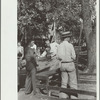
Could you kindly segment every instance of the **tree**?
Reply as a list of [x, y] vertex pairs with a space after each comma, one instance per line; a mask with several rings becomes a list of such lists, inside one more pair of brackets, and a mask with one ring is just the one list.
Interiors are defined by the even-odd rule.
[[[18, 30], [20, 31], [18, 31], [20, 35], [21, 37], [21, 35], [26, 37], [25, 40], [30, 37], [34, 35], [36, 36], [37, 35], [47, 35], [48, 31], [48, 26], [46, 25], [50, 22], [54, 23], [54, 19], [55, 20], [56, 28], [57, 30], [60, 26], [61, 25], [64, 29], [65, 31], [69, 30], [73, 32], [73, 34], [75, 33], [79, 33], [79, 29], [80, 27], [77, 22], [78, 22], [79, 17], [78, 14], [80, 13], [80, 9], [78, 2], [74, 2], [77, 0], [72, 0], [75, 1], [71, 3], [69, 0], [41, 0], [35, 1], [33, 2], [32, 0], [26, 1], [28, 0], [19, 0], [18, 7]], [[48, 19], [49, 21], [46, 20]], [[39, 33], [41, 34], [36, 34]]]
[[[78, 39], [80, 32], [81, 25], [80, 18], [83, 19], [83, 37], [85, 33], [85, 36], [87, 44], [88, 58], [88, 67], [90, 70], [89, 69], [90, 73], [94, 67], [95, 69], [96, 63], [96, 37], [95, 26], [96, 26], [95, 22], [97, 21], [93, 20], [96, 18], [95, 13], [95, 5], [94, 1], [96, 0], [18, 0], [18, 28], [19, 32], [18, 35], [27, 37], [24, 39], [29, 39], [33, 36], [41, 36], [43, 35], [48, 37], [49, 31], [54, 32], [58, 31], [61, 27], [63, 30], [64, 31], [71, 31], [76, 39]], [[48, 28], [48, 24], [53, 24], [51, 25], [55, 27], [50, 29], [55, 29], [55, 31], [49, 30]], [[83, 39], [85, 38], [80, 38]]]
[[29, 40], [34, 38], [34, 36], [37, 37], [42, 37], [47, 36], [48, 33], [47, 32], [48, 27], [46, 23], [46, 16], [45, 12], [40, 10], [41, 7], [37, 7], [42, 5], [39, 4], [39, 6], [37, 2], [33, 2], [30, 0], [29, 1], [25, 0], [21, 0], [19, 1], [18, 2], [18, 37], [19, 41], [21, 41], [24, 46], [25, 46], [25, 45], [28, 41]]
[[88, 58], [88, 66], [89, 72], [93, 72], [95, 70], [93, 70], [96, 66], [96, 35], [95, 26], [94, 29], [92, 28], [91, 13], [90, 3], [89, 0], [80, 0], [82, 1], [82, 5], [83, 19], [83, 24], [84, 32], [86, 39], [87, 44]]

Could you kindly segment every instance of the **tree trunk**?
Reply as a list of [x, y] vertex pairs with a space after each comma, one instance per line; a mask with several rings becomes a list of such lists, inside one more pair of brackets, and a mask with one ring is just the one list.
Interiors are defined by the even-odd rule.
[[93, 31], [92, 28], [91, 13], [90, 11], [89, 0], [82, 0], [82, 6], [83, 20], [83, 27], [86, 38], [87, 45], [88, 57], [88, 67], [89, 71], [87, 72], [93, 72], [95, 67], [96, 67], [96, 32]]
[[88, 68], [90, 73], [94, 71], [94, 69], [96, 66], [96, 34], [92, 32], [89, 37], [88, 41], [87, 45], [88, 44], [87, 48], [88, 50]]

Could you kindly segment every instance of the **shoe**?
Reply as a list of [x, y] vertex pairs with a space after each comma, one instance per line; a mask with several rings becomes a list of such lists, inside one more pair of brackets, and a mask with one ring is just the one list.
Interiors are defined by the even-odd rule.
[[35, 91], [33, 91], [33, 95], [36, 95], [38, 93]]

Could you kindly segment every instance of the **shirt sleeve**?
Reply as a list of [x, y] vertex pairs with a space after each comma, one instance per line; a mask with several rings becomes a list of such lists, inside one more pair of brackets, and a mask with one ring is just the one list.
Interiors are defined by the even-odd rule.
[[45, 50], [41, 55], [40, 57], [45, 57], [47, 53]]
[[38, 46], [34, 45], [35, 50], [38, 48], [36, 47]]
[[71, 57], [74, 61], [76, 58], [76, 56], [74, 48], [72, 44], [71, 45]]
[[22, 59], [24, 56], [24, 50], [23, 46], [21, 50], [22, 54]]

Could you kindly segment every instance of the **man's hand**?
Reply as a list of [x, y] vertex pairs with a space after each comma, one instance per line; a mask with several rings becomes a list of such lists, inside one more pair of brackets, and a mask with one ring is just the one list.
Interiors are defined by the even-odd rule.
[[61, 61], [62, 61], [62, 59], [58, 57], [56, 58]]

